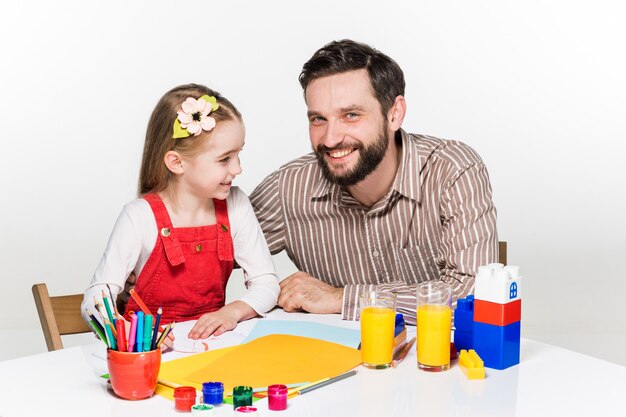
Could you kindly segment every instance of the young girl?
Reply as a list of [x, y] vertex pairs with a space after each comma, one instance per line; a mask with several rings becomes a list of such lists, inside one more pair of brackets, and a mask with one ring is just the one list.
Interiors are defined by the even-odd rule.
[[[103, 292], [115, 298], [126, 288], [135, 284], [134, 289], [153, 314], [162, 306], [161, 323], [199, 319], [188, 336], [194, 339], [217, 335], [234, 328], [238, 322], [265, 313], [275, 305], [279, 292], [278, 280], [265, 239], [246, 195], [231, 183], [240, 172], [239, 154], [244, 144], [244, 127], [240, 113], [226, 98], [204, 86], [190, 84], [174, 88], [163, 96], [152, 113], [146, 133], [139, 183], [139, 198], [126, 205], [117, 219], [104, 254], [85, 293], [82, 310], [95, 312], [94, 297], [100, 301]], [[235, 261], [243, 269], [247, 290], [241, 299], [225, 305], [225, 289]], [[141, 310], [131, 297], [119, 311], [129, 321], [128, 312]]]

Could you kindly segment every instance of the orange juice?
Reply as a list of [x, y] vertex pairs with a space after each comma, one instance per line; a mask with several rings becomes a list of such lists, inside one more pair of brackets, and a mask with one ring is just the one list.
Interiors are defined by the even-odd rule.
[[421, 368], [427, 368], [443, 370], [448, 369], [450, 361], [451, 308], [446, 305], [436, 305], [426, 304], [418, 306], [417, 313], [417, 360]]
[[361, 342], [362, 362], [367, 365], [389, 365], [392, 361], [395, 319], [395, 313], [392, 308], [384, 307], [366, 307], [360, 312], [361, 332]]

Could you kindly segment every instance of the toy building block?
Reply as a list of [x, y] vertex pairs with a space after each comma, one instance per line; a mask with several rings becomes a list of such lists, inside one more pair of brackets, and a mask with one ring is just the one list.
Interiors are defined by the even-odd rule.
[[509, 367], [518, 364], [520, 359], [520, 349], [521, 323], [518, 321], [505, 326], [497, 326], [478, 322], [474, 322], [474, 349], [480, 356], [484, 362], [485, 367], [501, 370]]
[[404, 343], [406, 340], [407, 333], [406, 328], [405, 321], [402, 314], [398, 313], [396, 315], [394, 333], [394, 348], [393, 353], [395, 354], [396, 352], [404, 347]]
[[474, 321], [489, 324], [500, 326], [504, 326], [521, 320], [521, 299], [518, 299], [509, 303], [503, 304], [476, 299], [474, 303]]
[[485, 370], [483, 361], [476, 352], [476, 351], [472, 349], [468, 351], [466, 350], [460, 350], [459, 361], [459, 365], [464, 374], [470, 379], [485, 379]]
[[521, 277], [519, 274], [519, 267], [515, 266], [507, 266], [505, 267], [501, 264], [490, 264], [488, 265], [479, 267], [475, 282], [475, 288], [474, 295], [476, 300], [481, 300], [495, 303], [504, 304], [521, 299]]
[[474, 295], [468, 295], [467, 297], [458, 300], [454, 314], [454, 344], [457, 349], [471, 349], [473, 346], [473, 332], [474, 310]]

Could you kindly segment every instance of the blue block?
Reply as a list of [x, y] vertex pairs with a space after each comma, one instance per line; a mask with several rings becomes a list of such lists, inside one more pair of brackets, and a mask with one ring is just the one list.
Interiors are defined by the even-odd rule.
[[456, 330], [454, 332], [454, 345], [457, 351], [459, 351], [463, 349], [467, 350], [474, 349], [473, 344], [473, 332], [460, 332]]
[[474, 295], [470, 295], [465, 298], [457, 300], [457, 304], [454, 313], [454, 327], [456, 331], [468, 333], [473, 333], [474, 305]]
[[484, 366], [494, 369], [502, 370], [519, 363], [520, 357], [521, 322], [518, 321], [505, 326], [497, 326], [478, 322], [474, 322], [474, 338], [473, 342], [475, 350], [484, 362]]

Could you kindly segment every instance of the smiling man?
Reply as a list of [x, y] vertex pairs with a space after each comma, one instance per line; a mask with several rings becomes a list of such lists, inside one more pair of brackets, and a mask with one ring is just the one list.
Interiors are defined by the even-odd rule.
[[404, 74], [397, 63], [384, 54], [364, 44], [344, 40], [329, 43], [317, 51], [304, 66], [299, 78], [304, 91], [313, 153], [292, 161], [270, 175], [255, 189], [250, 198], [272, 253], [285, 250], [300, 271], [282, 281], [278, 304], [287, 311], [303, 310], [314, 313], [342, 313], [344, 319], [356, 319], [358, 315], [358, 294], [366, 290], [377, 289], [395, 292], [398, 298], [398, 311], [404, 313], [409, 323], [416, 323], [416, 284], [428, 280], [442, 280], [451, 284], [455, 301], [471, 292], [478, 267], [497, 260], [496, 216], [487, 170], [477, 153], [461, 142], [407, 133], [401, 127], [406, 111]]

